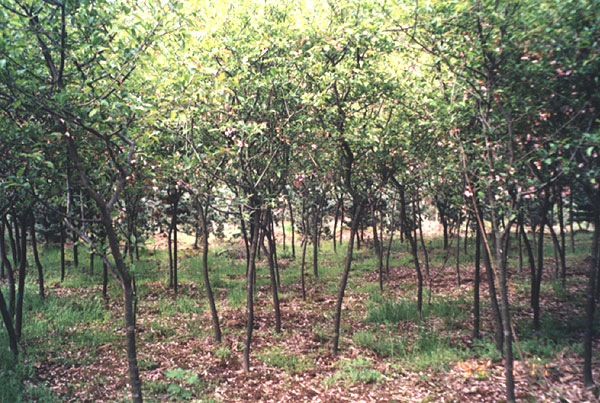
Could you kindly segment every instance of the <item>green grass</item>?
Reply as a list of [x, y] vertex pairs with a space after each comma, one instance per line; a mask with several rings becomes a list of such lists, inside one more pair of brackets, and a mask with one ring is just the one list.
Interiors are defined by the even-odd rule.
[[352, 385], [360, 382], [363, 383], [374, 383], [382, 381], [383, 379], [382, 373], [373, 368], [373, 364], [369, 359], [362, 356], [359, 356], [350, 360], [344, 359], [338, 362], [338, 370], [331, 376], [325, 379], [324, 382], [327, 386], [332, 386], [336, 385], [341, 381]]
[[303, 372], [313, 367], [313, 366], [309, 359], [306, 357], [291, 353], [285, 353], [281, 347], [272, 347], [257, 354], [259, 359], [269, 365], [282, 369], [291, 374]]
[[[418, 371], [430, 374], [447, 369], [451, 363], [474, 357], [498, 361], [502, 358], [490, 336], [489, 323], [483, 324], [486, 337], [473, 342], [473, 348], [465, 346], [462, 340], [470, 336], [472, 303], [470, 286], [451, 296], [444, 296], [435, 289], [430, 305], [425, 291], [422, 313], [417, 312], [415, 281], [387, 282], [382, 294], [377, 283], [365, 281], [365, 274], [375, 275], [377, 265], [372, 246], [368, 243], [355, 253], [346, 296], [363, 293], [362, 308], [342, 318], [342, 332], [362, 354], [354, 359], [337, 361], [334, 374], [324, 382], [333, 385], [339, 381], [348, 386], [358, 383], [378, 384], [386, 380], [375, 363], [386, 362], [398, 371]], [[93, 276], [82, 271], [89, 263], [87, 252], [80, 247], [80, 268], [68, 267], [65, 282], [59, 283], [60, 260], [58, 247], [42, 247], [41, 252], [49, 294], [45, 301], [38, 296], [34, 269], [27, 278], [21, 356], [18, 364], [13, 364], [5, 331], [0, 331], [0, 401], [59, 401], [72, 396], [57, 396], [37, 379], [33, 363], [49, 360], [57, 364], [76, 366], [93, 364], [102, 350], [96, 347], [109, 344], [123, 348], [121, 290], [113, 278], [109, 278], [109, 300], [115, 311], [108, 310], [100, 294], [102, 266], [97, 258]], [[153, 319], [143, 323], [144, 330], [138, 336], [142, 343], [158, 343], [187, 338], [203, 339], [212, 335], [209, 325], [200, 319], [207, 310], [201, 267], [201, 257], [198, 251], [182, 251], [179, 268], [180, 292], [176, 299], [167, 288], [168, 266], [166, 250], [152, 253], [142, 252], [141, 260], [135, 264], [135, 270], [140, 310], [153, 313]], [[523, 273], [517, 273], [514, 253], [510, 258], [513, 310], [521, 348], [528, 358], [549, 362], [561, 352], [580, 355], [582, 351], [581, 336], [584, 326], [583, 314], [559, 316], [542, 305], [541, 331], [533, 332], [527, 297], [530, 291], [526, 258]], [[333, 253], [331, 240], [322, 243], [319, 255], [319, 279], [313, 276], [311, 245], [307, 249], [306, 265], [308, 300], [315, 315], [310, 322], [313, 341], [321, 343], [314, 355], [322, 354], [331, 338], [333, 312], [328, 308], [321, 311], [320, 301], [311, 300], [315, 292], [324, 293], [326, 298], [336, 295], [345, 259], [346, 243]], [[245, 259], [234, 258], [236, 253], [216, 255], [220, 248], [214, 248], [209, 255], [210, 277], [218, 305], [243, 311], [246, 303]], [[143, 386], [149, 400], [207, 400], [207, 384], [193, 382], [192, 373], [178, 371]], [[297, 374], [317, 368], [315, 355], [305, 356], [283, 349], [289, 333], [279, 336], [261, 331], [256, 334], [269, 338], [269, 347], [253, 353], [256, 358], [289, 374]], [[296, 260], [290, 260], [291, 248], [279, 250], [279, 257], [286, 260], [280, 267], [282, 288], [280, 296], [286, 299], [283, 309], [305, 309], [295, 305], [299, 290], [300, 246], [296, 247]], [[542, 295], [564, 306], [580, 310], [585, 295], [571, 291], [580, 278], [569, 277], [564, 291], [560, 279], [543, 280]], [[405, 245], [394, 242], [391, 266], [413, 271], [412, 258]], [[575, 254], [567, 246], [567, 259], [583, 259], [589, 252], [589, 234], [577, 233]], [[241, 355], [241, 342], [232, 346], [221, 345], [213, 348], [214, 357], [221, 360], [235, 359]], [[428, 241], [432, 265], [441, 264], [447, 252], [441, 249], [441, 237]], [[267, 260], [257, 261], [258, 287], [269, 287]], [[139, 360], [142, 372], [158, 369], [160, 359]], [[464, 254], [461, 244], [461, 262], [471, 262], [472, 254]], [[224, 326], [224, 334], [237, 337], [237, 330]], [[482, 297], [482, 315], [489, 311], [486, 297]], [[350, 319], [361, 322], [360, 331], [356, 331]], [[547, 254], [552, 256], [552, 246], [548, 239]], [[259, 309], [271, 313], [270, 303]], [[260, 292], [255, 298], [271, 298]], [[595, 330], [600, 333], [600, 321], [596, 321]], [[453, 263], [447, 263], [449, 272], [453, 272]], [[72, 261], [72, 253], [68, 248], [67, 259]], [[341, 350], [348, 348], [342, 341]]]

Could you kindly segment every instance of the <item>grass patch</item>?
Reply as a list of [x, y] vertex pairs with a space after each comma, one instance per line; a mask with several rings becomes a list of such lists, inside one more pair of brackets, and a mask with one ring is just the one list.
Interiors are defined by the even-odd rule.
[[305, 357], [290, 353], [286, 353], [280, 347], [273, 347], [258, 354], [259, 359], [269, 365], [282, 369], [291, 374], [295, 373], [299, 373], [312, 368], [311, 362]]
[[372, 363], [369, 359], [362, 356], [359, 356], [351, 360], [341, 360], [338, 364], [338, 370], [330, 377], [326, 378], [324, 382], [326, 386], [332, 386], [336, 385], [341, 381], [351, 384], [355, 384], [360, 382], [365, 383], [375, 383], [383, 380], [383, 376], [378, 370], [374, 369]]

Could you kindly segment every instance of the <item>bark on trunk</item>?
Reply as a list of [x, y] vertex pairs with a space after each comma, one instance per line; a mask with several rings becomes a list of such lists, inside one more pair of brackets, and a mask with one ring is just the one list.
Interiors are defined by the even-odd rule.
[[254, 324], [254, 313], [253, 300], [254, 282], [255, 278], [254, 276], [256, 257], [259, 242], [260, 222], [261, 211], [256, 209], [253, 213], [253, 224], [252, 228], [253, 232], [252, 237], [252, 242], [250, 250], [249, 265], [247, 272], [247, 319], [246, 336], [243, 354], [243, 368], [245, 372], [250, 372], [250, 358], [252, 335]]
[[295, 259], [295, 230], [293, 210], [291, 200], [288, 195], [287, 201], [290, 213], [291, 233], [291, 240], [292, 254], [292, 258]]
[[481, 339], [480, 326], [480, 284], [481, 250], [481, 232], [478, 226], [476, 231], [475, 250], [475, 266], [474, 291], [474, 318], [473, 335], [473, 339]]
[[43, 272], [43, 268], [41, 263], [39, 257], [37, 246], [37, 241], [35, 227], [35, 216], [32, 212], [31, 217], [31, 238], [32, 244], [33, 254], [37, 269], [38, 274], [38, 278], [39, 294], [42, 299], [45, 299], [44, 279]]
[[263, 230], [265, 231], [267, 240], [269, 246], [268, 255], [267, 253], [270, 277], [273, 302], [275, 314], [275, 333], [281, 333], [281, 317], [278, 293], [278, 287], [276, 279], [275, 266], [275, 249], [276, 245], [274, 239], [274, 235], [269, 228], [272, 220], [272, 213], [268, 210], [265, 215], [265, 224]]
[[16, 316], [15, 323], [17, 339], [21, 339], [23, 316], [23, 307], [25, 288], [25, 284], [27, 260], [27, 245], [26, 241], [27, 237], [27, 220], [31, 212], [27, 211], [22, 214], [20, 219], [21, 223], [20, 236], [20, 249], [21, 255], [19, 261], [19, 269], [18, 288], [16, 304]]
[[597, 216], [594, 223], [594, 231], [592, 245], [591, 260], [588, 271], [588, 282], [586, 292], [587, 301], [586, 302], [586, 324], [584, 338], [584, 382], [586, 387], [590, 387], [594, 385], [592, 373], [593, 345], [593, 335], [594, 325], [593, 327], [595, 308], [595, 279], [597, 275], [597, 263], [599, 249], [600, 235], [600, 221]]
[[319, 230], [318, 219], [318, 209], [316, 203], [314, 207], [313, 218], [312, 234], [313, 254], [313, 273], [316, 278], [318, 278], [318, 235]]
[[10, 348], [13, 353], [15, 360], [18, 358], [18, 349], [17, 338], [12, 322], [11, 316], [8, 311], [4, 297], [0, 287], [0, 312], [2, 315], [3, 321], [8, 334], [9, 340], [9, 344]]
[[0, 257], [4, 263], [8, 280], [9, 286], [8, 314], [11, 319], [11, 324], [14, 316], [15, 310], [16, 288], [12, 264], [10, 262], [7, 255], [7, 249], [5, 241], [5, 230], [8, 226], [7, 220], [3, 216], [2, 222], [0, 228]]
[[308, 241], [305, 237], [302, 241], [302, 248], [301, 269], [301, 283], [302, 297], [305, 302], [306, 300], [305, 277], [305, 264], [306, 250], [308, 242]]
[[354, 214], [352, 218], [350, 237], [348, 245], [346, 260], [343, 274], [340, 282], [336, 306], [334, 322], [334, 329], [331, 349], [333, 354], [337, 355], [339, 343], [342, 305], [345, 290], [351, 267], [354, 242], [354, 240], [357, 234], [361, 216], [364, 201], [354, 201]]
[[208, 253], [209, 243], [208, 239], [209, 235], [207, 222], [208, 204], [206, 204], [206, 212], [201, 205], [199, 205], [200, 219], [203, 237], [202, 238], [203, 245], [202, 258], [203, 275], [205, 287], [210, 308], [215, 338], [215, 343], [221, 343], [222, 337], [216, 305], [209, 278], [208, 261]]

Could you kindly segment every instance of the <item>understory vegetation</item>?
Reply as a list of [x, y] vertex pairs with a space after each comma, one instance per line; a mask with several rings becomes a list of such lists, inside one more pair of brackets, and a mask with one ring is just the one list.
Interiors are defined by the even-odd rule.
[[[501, 398], [503, 391], [496, 379], [501, 373], [502, 357], [493, 340], [493, 323], [484, 289], [482, 299], [482, 338], [472, 339], [472, 306], [473, 256], [468, 253], [459, 257], [464, 283], [457, 287], [454, 267], [432, 267], [440, 272], [427, 294], [421, 314], [416, 308], [415, 279], [406, 244], [395, 242], [392, 247], [391, 265], [383, 293], [379, 291], [371, 242], [355, 252], [356, 269], [350, 276], [339, 359], [329, 353], [333, 302], [344, 254], [333, 252], [330, 242], [321, 244], [319, 278], [307, 275], [307, 300], [301, 300], [299, 261], [287, 258], [280, 259], [281, 283], [282, 334], [272, 332], [273, 315], [265, 257], [258, 262], [256, 299], [257, 313], [256, 368], [248, 375], [240, 371], [244, 328], [244, 306], [236, 291], [245, 289], [244, 264], [217, 249], [210, 254], [211, 276], [223, 325], [223, 343], [213, 345], [209, 311], [201, 285], [200, 252], [187, 246], [180, 260], [180, 294], [175, 297], [164, 280], [168, 265], [165, 249], [144, 249], [136, 266], [140, 368], [144, 394], [149, 401], [180, 400], [223, 401], [248, 398], [275, 402], [285, 395], [307, 400], [316, 393], [324, 398], [352, 401], [355, 392], [374, 400], [399, 399], [436, 401], [442, 397], [491, 401]], [[23, 358], [14, 364], [5, 333], [0, 333], [2, 376], [0, 401], [122, 400], [127, 398], [124, 386], [126, 352], [122, 341], [123, 327], [119, 309], [115, 309], [121, 292], [111, 280], [106, 299], [101, 295], [102, 267], [70, 267], [64, 281], [60, 283], [60, 251], [52, 245], [41, 248], [41, 258], [46, 271], [48, 288], [45, 300], [40, 299], [34, 279], [28, 283], [24, 310], [26, 318], [22, 340]], [[544, 279], [541, 298], [544, 309], [541, 329], [534, 332], [528, 300], [528, 272], [519, 270], [516, 258], [510, 261], [511, 302], [519, 348], [517, 359], [517, 396], [522, 399], [576, 400], [587, 396], [581, 380], [580, 369], [584, 323], [584, 279], [581, 268], [589, 257], [590, 235], [584, 232], [576, 235], [576, 250], [567, 254], [570, 276], [565, 290], [551, 269]], [[447, 253], [437, 238], [427, 240], [432, 260], [443, 261]], [[597, 349], [593, 360], [600, 359]]]

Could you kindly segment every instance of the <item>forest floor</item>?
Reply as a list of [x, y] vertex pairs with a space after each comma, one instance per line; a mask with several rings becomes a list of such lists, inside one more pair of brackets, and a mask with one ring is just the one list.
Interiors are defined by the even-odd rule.
[[[471, 243], [466, 253], [460, 247], [460, 287], [457, 283], [455, 246], [444, 252], [439, 239], [429, 240], [430, 276], [426, 278], [423, 312], [419, 315], [416, 308], [416, 274], [405, 244], [394, 243], [389, 274], [385, 276], [384, 293], [380, 292], [372, 246], [366, 243], [355, 254], [353, 267], [344, 302], [340, 353], [335, 357], [329, 352], [337, 287], [345, 255], [346, 242], [334, 252], [330, 241], [324, 242], [319, 257], [319, 278], [313, 275], [311, 247], [307, 251], [307, 299], [302, 299], [299, 279], [300, 247], [296, 247], [297, 258], [292, 260], [289, 241], [286, 250], [280, 249], [282, 333], [274, 332], [274, 313], [265, 258], [259, 262], [255, 315], [256, 319], [249, 374], [242, 371], [241, 360], [245, 327], [245, 260], [239, 247], [217, 248], [210, 254], [211, 280], [216, 293], [224, 342], [215, 346], [201, 275], [200, 251], [185, 247], [180, 253], [179, 296], [168, 287], [168, 260], [165, 250], [149, 248], [135, 265], [138, 291], [138, 354], [145, 401], [359, 402], [500, 401], [505, 399], [503, 359], [495, 348], [486, 277], [482, 269], [481, 297], [482, 339], [472, 339], [472, 308], [474, 268]], [[101, 298], [101, 267], [98, 261], [92, 275], [88, 267], [70, 268], [65, 282], [58, 282], [58, 248], [47, 247], [42, 251], [48, 279], [48, 296], [44, 302], [36, 294], [35, 276], [30, 274], [25, 303], [26, 309], [21, 364], [10, 364], [5, 332], [0, 332], [0, 401], [122, 401], [128, 398], [127, 369], [120, 292], [112, 278], [107, 301]], [[569, 253], [566, 290], [555, 276], [553, 257], [545, 260], [547, 268], [542, 285], [542, 329], [538, 333], [532, 330], [527, 259], [521, 272], [516, 258], [510, 260], [510, 301], [519, 344], [514, 347], [517, 400], [522, 401], [598, 401], [598, 390], [584, 389], [582, 375], [582, 338], [584, 325], [585, 275], [589, 261], [589, 234], [578, 234], [575, 253]], [[595, 380], [600, 381], [599, 349], [600, 339], [595, 337]], [[600, 331], [596, 320], [596, 336]]]

